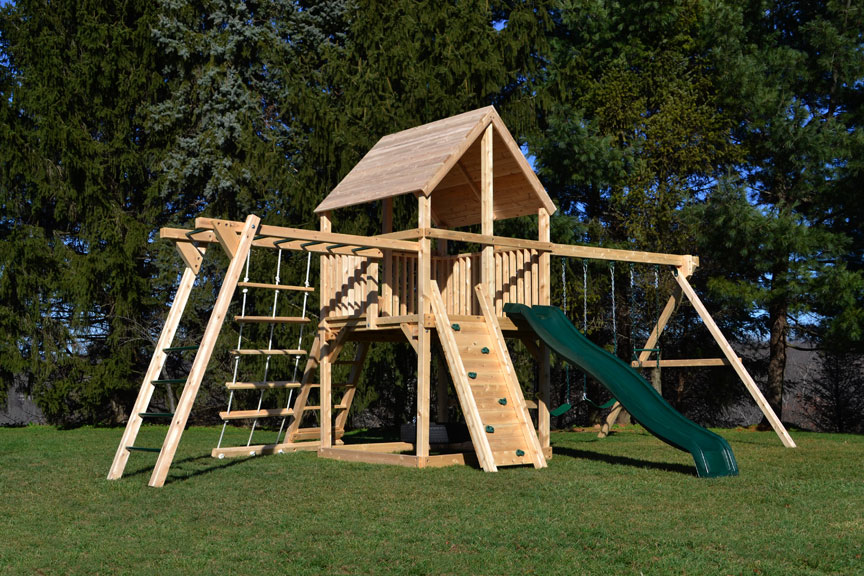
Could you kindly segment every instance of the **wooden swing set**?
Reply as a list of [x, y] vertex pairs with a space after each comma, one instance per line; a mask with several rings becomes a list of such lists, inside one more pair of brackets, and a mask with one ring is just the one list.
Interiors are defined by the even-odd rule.
[[[550, 260], [552, 256], [652, 264], [672, 268], [677, 284], [637, 361], [646, 363], [673, 311], [686, 296], [719, 344], [723, 359], [659, 360], [664, 367], [732, 366], [786, 447], [795, 445], [687, 280], [699, 263], [693, 256], [550, 243], [550, 216], [556, 208], [494, 108], [487, 107], [383, 137], [319, 205], [320, 231], [265, 225], [253, 214], [241, 222], [198, 217], [193, 230], [162, 228], [160, 238], [173, 242], [186, 266], [107, 478], [120, 479], [132, 451], [158, 452], [149, 486], [163, 486], [200, 388], [236, 292], [243, 290], [242, 312], [233, 319], [241, 333], [234, 355], [234, 378], [225, 384], [232, 394], [246, 391], [297, 390], [282, 407], [247, 410], [228, 409], [220, 414], [223, 420], [281, 419], [288, 424], [273, 443], [239, 446], [214, 448], [212, 455], [218, 458], [315, 450], [319, 457], [423, 468], [476, 462], [487, 472], [508, 465], [545, 466], [550, 455], [550, 352], [534, 333], [514, 324], [503, 311], [504, 304], [550, 305]], [[410, 442], [344, 444], [341, 439], [369, 347], [375, 342], [408, 342], [416, 352], [416, 437]], [[320, 256], [319, 313], [314, 340], [309, 348], [273, 348], [273, 327], [310, 325], [308, 316], [277, 316], [276, 295], [282, 293], [311, 294], [315, 287], [279, 283], [249, 282], [249, 258], [255, 249], [293, 253], [316, 254]], [[178, 347], [173, 342], [203, 259], [217, 244], [230, 260], [199, 345]], [[451, 399], [448, 373], [471, 440], [461, 445], [430, 443], [433, 346], [440, 348], [435, 414], [438, 422], [447, 422]], [[332, 213], [339, 209], [373, 202], [381, 205], [382, 232], [371, 237], [333, 232]], [[538, 363], [536, 399], [526, 399], [507, 350], [506, 339], [520, 339]], [[494, 236], [494, 221], [530, 215], [537, 217], [537, 240]], [[403, 195], [417, 199], [417, 228], [393, 231], [393, 200]], [[161, 417], [171, 422], [161, 448], [135, 445], [143, 421]], [[157, 387], [183, 384], [174, 412], [147, 412]], [[247, 316], [245, 296], [251, 291], [274, 292], [274, 304], [271, 316]], [[162, 376], [169, 355], [193, 352], [188, 376], [171, 380]], [[265, 375], [261, 381], [238, 380], [238, 366], [249, 356], [266, 357]], [[242, 326], [270, 324], [267, 348], [243, 348]], [[292, 377], [272, 377], [280, 368], [270, 358], [289, 357], [305, 366]], [[479, 251], [459, 252], [458, 244], [481, 246]], [[480, 234], [456, 229], [479, 224]], [[303, 427], [311, 418], [318, 421], [314, 427]]]

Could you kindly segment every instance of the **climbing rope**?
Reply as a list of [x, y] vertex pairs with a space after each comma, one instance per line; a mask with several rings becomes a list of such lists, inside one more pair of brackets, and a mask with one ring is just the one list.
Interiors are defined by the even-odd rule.
[[[566, 264], [566, 260], [563, 256], [561, 259], [562, 267], [563, 302], [563, 308], [565, 315], [569, 320], [567, 296]], [[565, 404], [570, 404], [571, 393], [570, 368], [569, 363], [565, 363], [565, 379], [566, 385], [565, 400]]]
[[611, 281], [612, 318], [613, 346], [614, 353], [617, 357], [618, 350], [617, 327], [616, 291], [615, 282], [615, 262], [611, 260], [609, 266]]
[[[611, 261], [609, 265], [611, 284], [612, 312], [613, 340], [614, 353], [617, 357], [618, 348], [617, 339], [617, 318], [616, 320], [617, 311], [615, 298], [616, 294], [615, 281], [615, 262]], [[583, 389], [582, 400], [601, 410], [607, 409], [614, 405], [616, 401], [614, 397], [605, 403], [601, 404], [597, 404], [590, 399], [587, 394], [587, 376], [583, 378]], [[584, 278], [583, 282], [585, 298], [587, 302], [587, 264], [583, 264]], [[586, 306], [583, 319], [583, 326], [587, 327], [587, 304]]]
[[[274, 282], [277, 287], [280, 283], [280, 279], [282, 256], [283, 249], [278, 249], [277, 266]], [[274, 298], [271, 313], [271, 318], [275, 318], [276, 316], [280, 290], [274, 288]], [[265, 360], [265, 364], [263, 374], [263, 381], [266, 382], [268, 378], [271, 356], [267, 355]], [[275, 323], [271, 323], [269, 331], [268, 350], [272, 350], [273, 339], [275, 327]], [[251, 445], [253, 435], [257, 425], [258, 420], [254, 419], [247, 442], [247, 447]], [[265, 390], [263, 388], [259, 394], [258, 406], [256, 410], [260, 412], [262, 405]]]
[[[311, 252], [307, 253], [307, 261], [304, 285], [306, 288], [310, 288], [309, 276], [310, 278]], [[309, 291], [305, 291], [303, 296], [302, 313], [302, 317], [306, 317]], [[293, 383], [297, 381], [297, 375], [300, 357], [295, 357], [294, 368], [292, 378]], [[297, 348], [301, 350], [302, 346], [304, 333], [304, 325], [300, 324], [298, 343]], [[283, 430], [286, 419], [282, 418], [275, 442], [278, 444]], [[293, 396], [293, 389], [290, 389], [288, 400], [286, 404], [286, 408], [290, 407]]]
[[[236, 384], [241, 355], [237, 355], [235, 358], [233, 371], [232, 384]], [[241, 316], [245, 316], [246, 305], [247, 301], [248, 287], [243, 287], [242, 294]], [[251, 249], [247, 254], [244, 278], [243, 282], [249, 282], [249, 273], [251, 257]], [[228, 421], [224, 420], [223, 425], [217, 445], [218, 450], [221, 446]], [[238, 332], [238, 339], [236, 349], [240, 349], [242, 344], [243, 332], [243, 324], [240, 324]], [[227, 410], [229, 414], [231, 411], [234, 394], [233, 386], [229, 395]]]

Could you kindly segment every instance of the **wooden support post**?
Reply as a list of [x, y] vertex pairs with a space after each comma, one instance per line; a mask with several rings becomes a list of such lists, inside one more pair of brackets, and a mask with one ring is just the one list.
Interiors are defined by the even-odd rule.
[[249, 251], [260, 224], [260, 218], [254, 215], [249, 215], [241, 232], [236, 238], [236, 245], [226, 233], [226, 250], [233, 246], [232, 259], [226, 273], [216, 301], [193, 363], [154, 469], [149, 482], [150, 486], [161, 487], [164, 483], [202, 381], [224, 321]]
[[[392, 308], [393, 261], [393, 255], [392, 250], [386, 249], [383, 252], [383, 264], [384, 268], [383, 283], [380, 289], [381, 304], [380, 307], [380, 314], [386, 316], [391, 316], [395, 314]], [[382, 234], [388, 234], [393, 232], [393, 198], [389, 197], [382, 200]]]
[[[486, 128], [481, 141], [481, 233], [486, 236], [492, 236], [494, 225], [494, 201], [493, 182], [494, 178], [493, 155], [493, 128], [491, 124]], [[495, 298], [495, 280], [494, 245], [484, 245], [481, 254], [481, 280], [494, 302]]]
[[[331, 269], [334, 264], [334, 257], [328, 256], [321, 256], [320, 265], [320, 315], [319, 330], [320, 356], [318, 364], [319, 379], [320, 429], [320, 448], [330, 448], [332, 444], [332, 389], [331, 346], [327, 339], [326, 318], [331, 315], [330, 305], [331, 307], [332, 292], [336, 287], [330, 285]], [[320, 232], [332, 232], [332, 224], [330, 211], [320, 215]], [[296, 415], [297, 419], [303, 415]]]
[[684, 294], [690, 301], [720, 347], [724, 355], [746, 387], [784, 445], [790, 449], [797, 446], [747, 371], [743, 364], [714, 321], [688, 281], [685, 276], [689, 271], [680, 266], [675, 277]]
[[155, 388], [153, 381], [159, 378], [167, 357], [166, 348], [170, 347], [177, 330], [179, 323], [195, 282], [196, 273], [192, 267], [187, 265], [175, 294], [172, 304], [141, 386], [138, 396], [129, 416], [126, 428], [120, 442], [108, 475], [109, 480], [121, 478], [130, 454], [126, 447], [134, 445], [142, 423], [141, 413], [147, 411]]
[[[439, 353], [436, 357], [437, 378], [436, 383], [436, 397], [437, 401], [436, 414], [436, 423], [447, 423], [449, 420], [449, 403], [447, 371], [446, 359]], [[442, 258], [448, 256], [448, 241], [445, 239], [437, 239], [437, 255]], [[457, 290], [454, 290], [450, 293], [455, 294]], [[453, 307], [453, 302], [449, 304]]]
[[[544, 344], [541, 349], [542, 355], [539, 370], [539, 380], [537, 404], [538, 408], [538, 435], [541, 445], [544, 449], [550, 446], [550, 415], [549, 411], [551, 368], [550, 349]], [[539, 299], [541, 305], [550, 305], [551, 301], [550, 274], [551, 274], [550, 257], [549, 252], [542, 252], [539, 257], [540, 279], [539, 284]], [[538, 212], [538, 240], [542, 242], [550, 242], [551, 233], [549, 212], [544, 208], [540, 208]]]
[[[417, 373], [416, 456], [422, 459], [429, 457], [430, 400], [431, 382], [431, 333], [423, 321], [424, 315], [431, 313], [431, 239], [424, 237], [419, 241], [420, 247], [417, 264], [417, 311], [419, 315], [417, 348], [418, 356]], [[427, 228], [431, 226], [431, 197], [420, 195], [418, 199], [418, 227]], [[426, 460], [421, 460], [421, 465]]]

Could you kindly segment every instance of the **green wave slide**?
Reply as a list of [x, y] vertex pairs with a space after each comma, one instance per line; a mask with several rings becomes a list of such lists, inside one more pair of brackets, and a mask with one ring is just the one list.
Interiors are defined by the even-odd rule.
[[674, 447], [692, 454], [699, 477], [711, 477], [734, 476], [738, 474], [737, 464], [730, 446], [726, 440], [689, 420], [674, 409], [640, 374], [618, 358], [593, 343], [576, 328], [559, 308], [551, 306], [528, 306], [510, 303], [504, 306], [505, 313], [518, 325], [528, 325], [544, 343], [570, 363], [580, 368], [607, 387], [612, 394], [640, 424], [655, 436]]

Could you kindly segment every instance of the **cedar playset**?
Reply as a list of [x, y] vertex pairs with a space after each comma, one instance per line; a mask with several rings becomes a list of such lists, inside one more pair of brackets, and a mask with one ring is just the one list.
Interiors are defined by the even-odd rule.
[[[667, 321], [684, 297], [691, 302], [723, 352], [722, 359], [652, 359], [651, 365], [671, 367], [730, 366], [738, 375], [782, 441], [788, 448], [795, 445], [687, 280], [699, 263], [695, 256], [620, 250], [550, 243], [550, 217], [555, 207], [495, 109], [487, 107], [389, 135], [379, 141], [314, 211], [320, 219], [320, 231], [265, 225], [253, 214], [243, 222], [198, 218], [194, 230], [163, 228], [160, 237], [174, 243], [186, 266], [107, 478], [120, 479], [131, 452], [148, 451], [159, 453], [149, 484], [163, 486], [224, 323], [234, 322], [241, 334], [233, 356], [234, 369], [228, 409], [220, 414], [224, 421], [274, 419], [282, 423], [273, 443], [235, 446], [218, 445], [211, 455], [218, 458], [314, 450], [323, 458], [424, 468], [476, 462], [485, 472], [512, 465], [544, 467], [550, 455], [550, 349], [600, 381], [650, 431], [671, 445], [691, 452], [701, 476], [733, 475], [738, 469], [726, 442], [676, 413], [633, 368], [588, 341], [550, 302], [550, 258], [554, 256], [658, 265], [674, 273], [676, 285], [633, 366], [648, 362]], [[371, 344], [406, 340], [417, 354], [415, 436], [408, 442], [345, 444], [342, 439], [357, 383]], [[306, 303], [317, 288], [306, 285], [282, 284], [277, 270], [273, 283], [249, 282], [250, 253], [260, 249], [289, 253], [316, 254], [320, 259], [317, 326], [309, 347], [283, 348], [274, 347], [274, 330], [312, 325]], [[222, 249], [230, 260], [199, 345], [174, 345], [174, 338], [206, 253]], [[375, 202], [381, 209], [381, 234], [368, 237], [338, 233], [331, 225], [334, 210]], [[446, 422], [451, 401], [456, 400], [471, 440], [457, 444], [429, 435], [434, 426], [431, 402], [433, 347], [440, 347], [435, 410], [436, 421]], [[521, 340], [538, 365], [535, 398], [525, 398], [508, 350], [507, 339]], [[495, 236], [494, 222], [522, 216], [536, 216], [537, 240]], [[393, 201], [402, 195], [417, 201], [417, 228], [393, 231]], [[161, 448], [135, 444], [143, 421], [153, 418], [171, 422]], [[174, 412], [148, 412], [155, 389], [183, 385]], [[194, 354], [187, 377], [166, 379], [162, 374], [170, 354]], [[269, 294], [274, 303], [270, 316], [247, 315], [246, 299], [255, 292]], [[243, 337], [244, 326], [269, 324], [269, 343], [253, 349]], [[302, 296], [301, 316], [277, 316], [278, 297], [294, 293]], [[263, 379], [244, 379], [243, 360], [252, 356], [266, 357]], [[257, 409], [232, 409], [235, 393], [258, 393]], [[284, 390], [290, 392], [286, 405], [262, 409], [265, 395]], [[236, 293], [243, 295], [238, 314], [228, 315]], [[479, 224], [480, 234], [457, 230]], [[481, 247], [473, 252], [459, 252], [460, 246]]]

